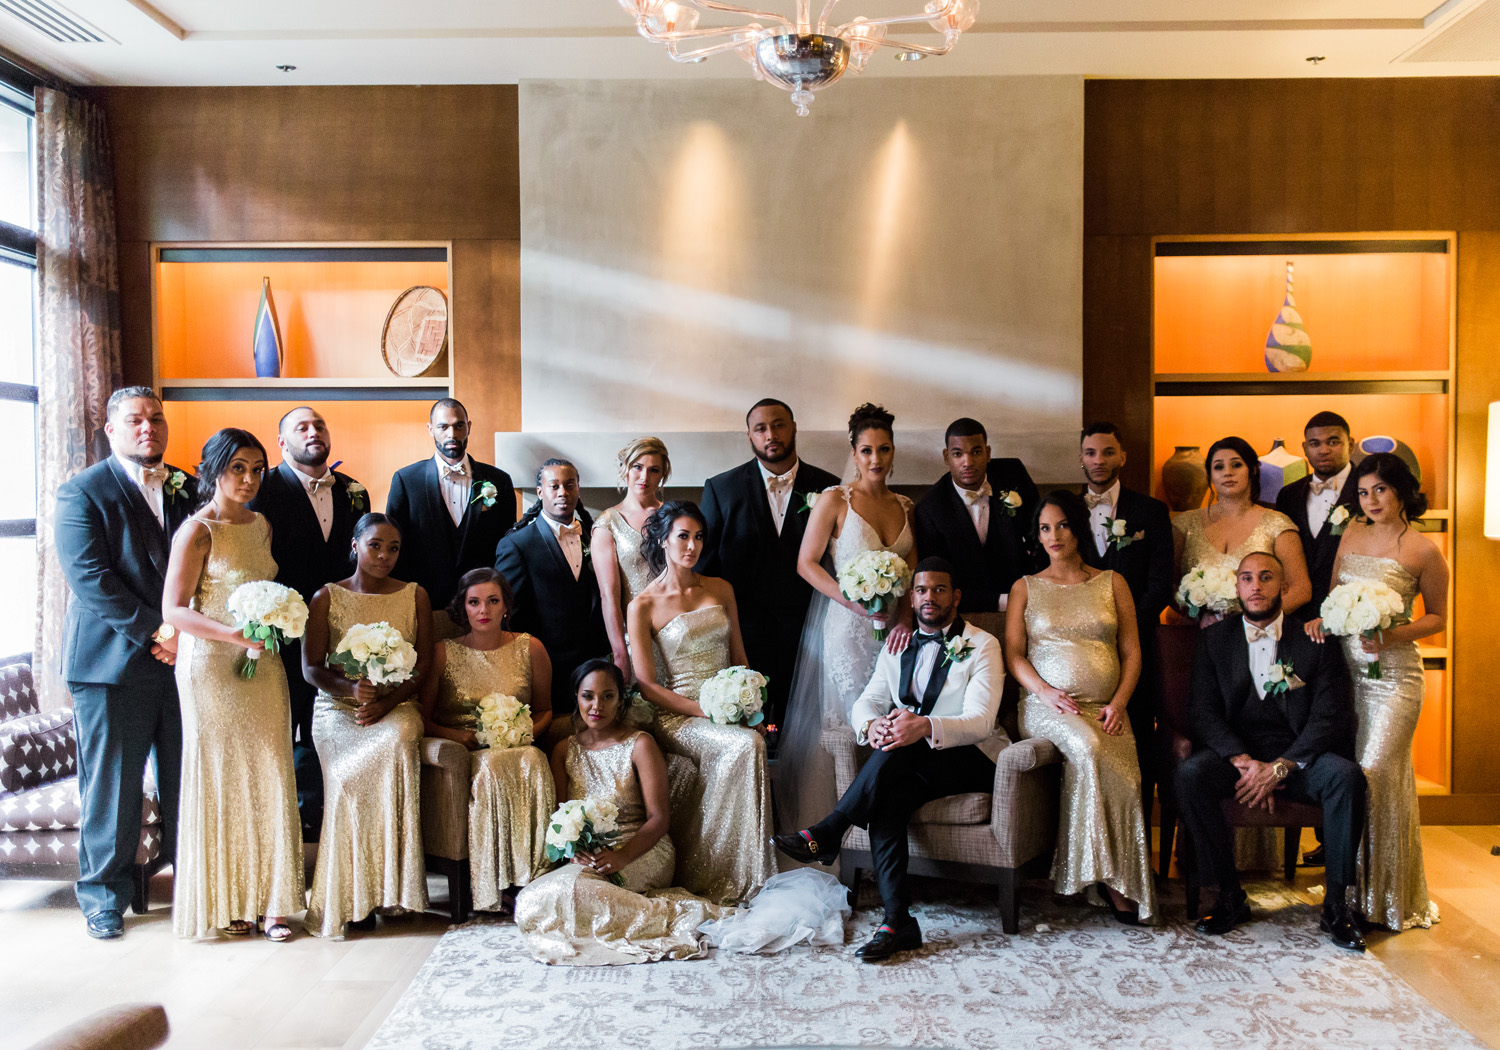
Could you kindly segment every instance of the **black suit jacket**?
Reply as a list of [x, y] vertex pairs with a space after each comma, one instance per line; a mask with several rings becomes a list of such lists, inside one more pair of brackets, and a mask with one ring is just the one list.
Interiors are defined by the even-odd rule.
[[162, 600], [172, 534], [191, 513], [196, 503], [191, 475], [179, 494], [164, 497], [166, 529], [158, 523], [143, 494], [113, 455], [65, 482], [58, 490], [54, 539], [61, 568], [72, 594], [67, 613], [64, 641], [63, 676], [69, 682], [115, 684], [149, 675], [169, 684], [173, 670], [150, 655], [151, 638], [162, 623]]
[[991, 458], [985, 474], [996, 494], [1006, 491], [1018, 492], [1022, 502], [1015, 519], [1019, 527], [1018, 532], [1024, 542], [1029, 533], [1039, 499], [1039, 491], [1023, 462], [1018, 457]]
[[[493, 563], [500, 539], [516, 521], [514, 485], [508, 473], [496, 467], [471, 458], [471, 498], [459, 526], [454, 526], [441, 492], [437, 467], [432, 457], [400, 469], [392, 479], [385, 512], [403, 532], [402, 550], [394, 574], [397, 579], [417, 582], [426, 590], [434, 608], [446, 608], [463, 573]], [[472, 494], [487, 480], [499, 491], [494, 507], [473, 502]]]
[[[1320, 615], [1320, 608], [1330, 589], [1333, 569], [1341, 537], [1332, 535], [1332, 527], [1325, 522], [1316, 538], [1312, 535], [1307, 509], [1307, 497], [1313, 476], [1307, 475], [1281, 489], [1276, 498], [1276, 509], [1289, 517], [1297, 525], [1307, 562], [1312, 588], [1312, 598], [1298, 614], [1306, 620]], [[1359, 512], [1357, 488], [1352, 469], [1337, 502], [1348, 506], [1353, 515]]]
[[[1291, 662], [1294, 674], [1306, 684], [1279, 696], [1258, 697], [1249, 668], [1249, 651], [1241, 615], [1234, 615], [1201, 631], [1193, 666], [1189, 717], [1190, 733], [1197, 748], [1207, 748], [1225, 759], [1245, 753], [1266, 761], [1280, 756], [1299, 763], [1310, 763], [1325, 752], [1353, 758], [1355, 721], [1350, 680], [1340, 647], [1331, 642], [1320, 645], [1308, 639], [1299, 622], [1285, 617], [1276, 659]], [[1297, 739], [1282, 755], [1263, 755], [1258, 741], [1245, 729], [1243, 715], [1247, 704], [1278, 703]]]
[[333, 516], [326, 541], [310, 500], [294, 468], [283, 462], [267, 472], [257, 496], [248, 506], [264, 515], [272, 527], [272, 554], [278, 566], [276, 582], [294, 588], [308, 601], [325, 584], [348, 577], [353, 567], [351, 550], [354, 524], [369, 507], [367, 493], [362, 496], [363, 509], [355, 509], [347, 487], [353, 479], [335, 470], [331, 492]]
[[[752, 460], [706, 481], [700, 506], [707, 520], [707, 535], [699, 571], [728, 580], [734, 589], [743, 632], [753, 637], [779, 621], [791, 620], [793, 637], [800, 631], [813, 588], [797, 574], [797, 557], [810, 515], [800, 511], [807, 493], [816, 493], [839, 484], [838, 477], [801, 460], [781, 532], [777, 533], [757, 460]], [[756, 643], [748, 636], [747, 647]]]
[[1147, 647], [1162, 612], [1171, 602], [1176, 584], [1172, 528], [1169, 510], [1166, 504], [1147, 495], [1128, 489], [1122, 484], [1113, 516], [1124, 521], [1131, 536], [1144, 531], [1144, 536], [1122, 549], [1107, 547], [1105, 555], [1099, 554], [1092, 535], [1082, 539], [1081, 548], [1086, 562], [1098, 568], [1114, 570], [1126, 580], [1134, 600], [1138, 629], [1143, 641], [1143, 653], [1148, 661], [1154, 660], [1154, 648], [1148, 652]]
[[917, 548], [922, 557], [939, 556], [951, 561], [957, 574], [954, 584], [961, 591], [960, 612], [997, 612], [999, 599], [1026, 570], [1027, 560], [1023, 543], [1024, 525], [1023, 510], [1018, 509], [1013, 517], [997, 494], [1015, 486], [992, 486], [996, 494], [990, 498], [989, 519], [986, 541], [981, 544], [968, 509], [948, 474], [944, 474], [915, 506], [913, 517]]
[[[549, 525], [538, 519], [503, 536], [494, 556], [494, 568], [505, 576], [513, 591], [515, 604], [509, 623], [509, 629], [531, 633], [545, 645], [552, 663], [552, 705], [556, 714], [567, 714], [574, 706], [569, 680], [575, 667], [591, 658], [610, 655], [610, 646], [604, 625], [599, 587], [590, 555], [586, 552], [576, 581], [556, 537]], [[588, 515], [580, 510], [586, 547], [593, 527]]]

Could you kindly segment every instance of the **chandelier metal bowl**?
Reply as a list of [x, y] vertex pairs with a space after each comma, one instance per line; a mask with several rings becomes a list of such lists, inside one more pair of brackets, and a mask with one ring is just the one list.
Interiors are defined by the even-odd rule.
[[[829, 18], [839, 0], [826, 0], [816, 23], [811, 19], [811, 0], [796, 0], [796, 13], [792, 16], [752, 9], [717, 0], [619, 0], [643, 37], [664, 45], [670, 57], [677, 62], [697, 62], [713, 55], [734, 51], [750, 64], [754, 76], [791, 92], [791, 98], [800, 116], [807, 116], [816, 91], [839, 80], [849, 68], [862, 73], [872, 55], [883, 46], [909, 56], [944, 55], [954, 47], [960, 35], [975, 24], [979, 0], [929, 0], [920, 13], [870, 19], [862, 16], [832, 27]], [[944, 38], [941, 46], [886, 38], [889, 27], [925, 23]], [[698, 27], [701, 11], [725, 13], [751, 20], [738, 25]]]

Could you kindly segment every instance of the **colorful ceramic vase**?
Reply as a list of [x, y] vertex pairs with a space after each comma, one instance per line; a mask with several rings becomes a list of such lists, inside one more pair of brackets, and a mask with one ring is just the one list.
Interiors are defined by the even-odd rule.
[[1294, 263], [1289, 260], [1286, 264], [1284, 304], [1270, 328], [1265, 345], [1265, 363], [1270, 372], [1300, 372], [1310, 369], [1312, 348], [1309, 335], [1296, 308], [1293, 294]]
[[1290, 452], [1286, 447], [1283, 439], [1275, 439], [1271, 450], [1260, 458], [1260, 499], [1262, 503], [1273, 504], [1281, 488], [1307, 475], [1308, 469], [1306, 461]]
[[1177, 446], [1175, 452], [1162, 466], [1161, 475], [1163, 494], [1170, 509], [1175, 512], [1182, 512], [1200, 507], [1207, 492], [1209, 484], [1202, 454], [1198, 446]]

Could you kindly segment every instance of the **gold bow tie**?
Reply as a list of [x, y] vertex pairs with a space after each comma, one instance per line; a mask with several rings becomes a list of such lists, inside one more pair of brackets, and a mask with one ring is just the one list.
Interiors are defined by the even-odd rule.
[[147, 467], [142, 470], [143, 482], [150, 482], [165, 483], [169, 473], [166, 467]]
[[576, 521], [560, 526], [558, 530], [559, 538], [567, 536], [581, 536], [582, 526], [581, 522]]
[[1274, 625], [1264, 628], [1258, 628], [1246, 622], [1246, 632], [1247, 642], [1252, 643], [1265, 639], [1270, 639], [1274, 641], [1279, 641], [1280, 632], [1279, 625]]
[[444, 480], [457, 481], [467, 481], [469, 476], [466, 464], [461, 466], [454, 466], [443, 463], [441, 476]]
[[1087, 490], [1084, 494], [1084, 500], [1088, 509], [1091, 510], [1101, 505], [1108, 506], [1112, 508], [1113, 504], [1109, 494], [1096, 494]]
[[960, 490], [966, 504], [971, 507], [979, 503], [992, 497], [993, 491], [989, 483], [987, 482], [977, 490]]
[[1315, 495], [1332, 492], [1338, 492], [1337, 477], [1325, 480], [1314, 477], [1310, 483], [1310, 492]]
[[309, 492], [315, 494], [320, 491], [327, 489], [331, 489], [335, 481], [332, 471], [320, 478], [309, 479], [307, 485]]
[[789, 475], [774, 476], [774, 475], [767, 480], [768, 491], [775, 493], [780, 493], [790, 491], [793, 485], [793, 478]]

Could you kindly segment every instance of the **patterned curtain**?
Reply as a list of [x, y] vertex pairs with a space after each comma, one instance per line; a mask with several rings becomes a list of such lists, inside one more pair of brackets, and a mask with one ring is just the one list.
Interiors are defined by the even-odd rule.
[[116, 224], [112, 161], [104, 112], [94, 104], [57, 90], [39, 89], [36, 93], [38, 200], [38, 508], [38, 629], [34, 657], [34, 681], [43, 710], [68, 703], [60, 668], [66, 607], [69, 595], [51, 539], [56, 491], [62, 483], [108, 453], [102, 432], [108, 396], [121, 382], [121, 337]]

